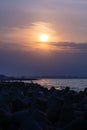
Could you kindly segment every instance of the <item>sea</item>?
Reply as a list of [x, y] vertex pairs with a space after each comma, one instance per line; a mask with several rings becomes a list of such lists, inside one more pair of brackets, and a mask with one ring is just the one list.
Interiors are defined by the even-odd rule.
[[85, 88], [87, 88], [87, 79], [39, 79], [37, 80], [33, 80], [34, 83], [37, 83], [43, 86], [48, 88], [49, 90], [52, 86], [56, 88], [56, 89], [60, 89], [60, 90], [65, 88], [66, 86], [70, 87], [71, 90], [74, 90], [78, 92], [80, 91], [84, 91]]

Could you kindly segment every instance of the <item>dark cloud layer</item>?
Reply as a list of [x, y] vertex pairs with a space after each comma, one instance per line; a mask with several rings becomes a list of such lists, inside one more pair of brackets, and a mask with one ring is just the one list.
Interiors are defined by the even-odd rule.
[[[87, 53], [87, 43], [75, 43], [75, 42], [57, 42], [57, 43], [49, 43], [49, 45], [51, 45], [57, 47], [59, 49], [59, 48], [61, 49], [61, 48], [64, 49], [63, 51], [64, 52], [64, 50], [68, 49], [69, 50], [69, 52], [72, 52], [72, 53]], [[73, 51], [70, 50], [73, 50]], [[76, 51], [75, 51], [76, 50]], [[68, 52], [68, 51], [67, 52]]]

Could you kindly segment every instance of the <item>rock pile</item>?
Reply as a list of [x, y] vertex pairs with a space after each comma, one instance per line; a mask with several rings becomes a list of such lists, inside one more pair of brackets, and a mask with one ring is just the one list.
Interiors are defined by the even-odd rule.
[[49, 90], [37, 84], [31, 83], [21, 83], [16, 82], [12, 83], [0, 83], [0, 130], [86, 130], [87, 128], [87, 89], [86, 89], [83, 91], [77, 92], [72, 90], [68, 87], [62, 90], [57, 90], [53, 87]]

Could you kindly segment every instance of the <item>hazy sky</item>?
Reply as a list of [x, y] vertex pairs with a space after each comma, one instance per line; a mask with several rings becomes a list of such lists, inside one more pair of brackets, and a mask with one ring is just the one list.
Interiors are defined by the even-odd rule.
[[[87, 76], [87, 21], [87, 0], [4, 0], [0, 1], [0, 74], [19, 75], [76, 75]], [[41, 43], [40, 40], [40, 36], [44, 33], [48, 35], [49, 39], [48, 43]]]

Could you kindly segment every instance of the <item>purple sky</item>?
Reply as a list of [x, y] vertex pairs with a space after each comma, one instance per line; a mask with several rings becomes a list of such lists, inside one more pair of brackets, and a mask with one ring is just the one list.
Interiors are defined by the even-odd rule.
[[[1, 1], [0, 2], [0, 73], [2, 74], [13, 75], [31, 75], [29, 76], [36, 75], [64, 75], [87, 76], [87, 21], [87, 1], [85, 0], [3, 0]], [[45, 33], [51, 36], [50, 37], [49, 41], [46, 45], [42, 45], [39, 40], [39, 36], [44, 33]]]

